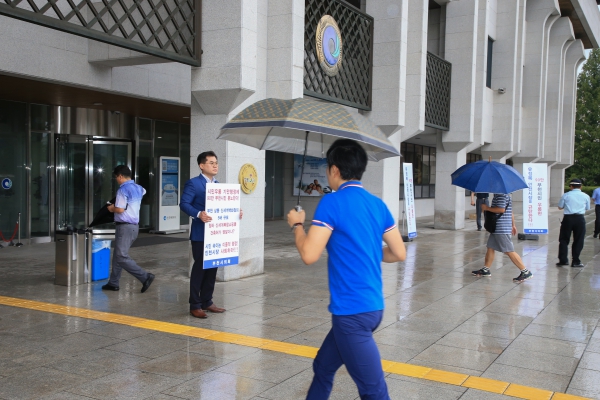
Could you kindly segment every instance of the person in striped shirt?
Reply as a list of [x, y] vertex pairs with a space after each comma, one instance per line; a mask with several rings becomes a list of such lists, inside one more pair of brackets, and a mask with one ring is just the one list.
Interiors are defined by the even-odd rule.
[[495, 251], [505, 253], [520, 271], [520, 275], [512, 280], [513, 282], [520, 283], [531, 278], [534, 275], [525, 267], [519, 254], [515, 252], [511, 236], [517, 235], [517, 231], [512, 210], [512, 200], [508, 194], [494, 194], [491, 206], [482, 203], [482, 210], [491, 212], [500, 215], [496, 223], [496, 227], [494, 232], [490, 234], [487, 244], [487, 251], [485, 256], [484, 267], [471, 273], [475, 276], [482, 277], [490, 277], [491, 273], [490, 269], [495, 257]]

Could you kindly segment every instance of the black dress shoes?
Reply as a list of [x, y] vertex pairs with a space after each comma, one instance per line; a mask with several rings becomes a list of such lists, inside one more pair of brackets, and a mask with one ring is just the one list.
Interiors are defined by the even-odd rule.
[[568, 261], [567, 263], [558, 262], [557, 264], [556, 262], [556, 266], [567, 266], [569, 265]]
[[598, 233], [594, 233], [593, 236], [593, 238], [597, 238], [598, 237]]
[[106, 284], [102, 286], [102, 290], [115, 291], [119, 291], [119, 287], [118, 286], [114, 286], [109, 283]]
[[585, 266], [581, 263], [577, 263], [579, 264], [572, 264], [571, 267], [576, 268], [582, 268]]
[[155, 278], [155, 275], [150, 273], [148, 273], [148, 276], [142, 287], [141, 292], [142, 293], [146, 292], [152, 283]]

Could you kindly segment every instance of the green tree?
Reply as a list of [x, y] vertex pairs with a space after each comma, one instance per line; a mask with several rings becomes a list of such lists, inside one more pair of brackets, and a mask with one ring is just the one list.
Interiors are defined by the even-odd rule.
[[600, 49], [593, 49], [590, 54], [578, 77], [578, 86], [576, 110], [574, 164], [566, 170], [567, 183], [571, 178], [581, 178], [585, 186], [600, 186]]

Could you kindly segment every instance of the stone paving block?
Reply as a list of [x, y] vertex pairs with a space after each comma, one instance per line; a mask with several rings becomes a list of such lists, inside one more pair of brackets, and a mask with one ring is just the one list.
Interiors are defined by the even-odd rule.
[[412, 361], [417, 362], [421, 361], [438, 362], [456, 367], [481, 371], [485, 371], [486, 369], [498, 356], [497, 354], [452, 347], [435, 344], [430, 347], [415, 357]]
[[262, 351], [263, 352], [254, 353], [243, 358], [232, 362], [224, 366], [217, 369], [218, 372], [241, 376], [273, 383], [280, 383], [289, 378], [307, 369], [311, 368], [312, 362], [306, 359], [297, 357], [293, 358], [286, 357], [274, 352]]
[[185, 381], [150, 373], [128, 369], [125, 369], [109, 375], [76, 386], [67, 390], [68, 392], [97, 399], [144, 399], [172, 387], [182, 384]]
[[555, 374], [568, 376], [572, 376], [579, 361], [579, 358], [568, 357], [529, 350], [523, 351], [522, 349], [511, 346], [495, 361], [499, 364], [509, 365], [519, 367]]
[[537, 388], [541, 388], [552, 391], [559, 392], [564, 392], [569, 384], [570, 377], [531, 369], [494, 363], [481, 375], [482, 377], [504, 381]]
[[31, 370], [26, 374], [4, 378], [0, 379], [0, 398], [18, 400], [35, 398], [61, 391], [64, 389], [72, 387], [88, 381], [89, 379], [81, 376], [45, 367], [42, 367]]

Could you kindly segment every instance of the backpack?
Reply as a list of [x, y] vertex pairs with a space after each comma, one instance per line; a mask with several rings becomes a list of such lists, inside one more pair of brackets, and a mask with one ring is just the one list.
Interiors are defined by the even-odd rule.
[[[495, 233], [497, 223], [498, 219], [502, 217], [505, 213], [499, 213], [501, 214], [491, 212], [486, 210], [484, 213], [484, 228], [487, 232], [491, 233]], [[506, 209], [511, 204], [511, 200], [509, 196], [509, 201], [507, 202]]]

